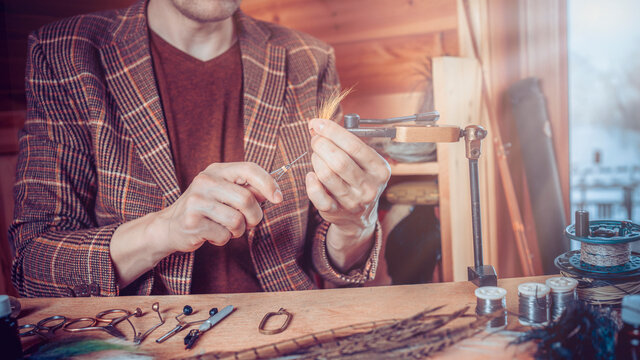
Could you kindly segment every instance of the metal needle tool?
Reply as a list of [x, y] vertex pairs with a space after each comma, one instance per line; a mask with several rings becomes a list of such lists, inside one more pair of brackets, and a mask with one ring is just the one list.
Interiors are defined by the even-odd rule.
[[280, 179], [297, 161], [309, 153], [306, 150], [304, 153], [299, 156], [291, 162], [275, 170], [270, 173], [275, 179], [276, 181]]
[[[305, 151], [305, 152], [289, 163], [271, 172], [270, 175], [277, 181], [284, 176], [293, 165], [299, 160], [303, 157], [308, 154], [308, 151]], [[260, 203], [260, 207], [263, 208], [267, 204], [267, 200], [264, 201]]]

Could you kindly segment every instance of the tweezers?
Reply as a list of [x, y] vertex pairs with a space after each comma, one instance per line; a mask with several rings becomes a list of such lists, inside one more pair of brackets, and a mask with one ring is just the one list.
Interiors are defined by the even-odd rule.
[[308, 153], [308, 151], [305, 151], [304, 153], [299, 156], [291, 162], [275, 170], [270, 173], [275, 179], [277, 181], [300, 159]]

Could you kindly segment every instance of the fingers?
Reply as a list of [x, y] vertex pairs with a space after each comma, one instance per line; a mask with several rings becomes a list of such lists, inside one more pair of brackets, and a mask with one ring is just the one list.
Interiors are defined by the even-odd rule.
[[252, 227], [241, 212], [226, 205], [221, 203], [216, 203], [208, 209], [205, 209], [203, 212], [209, 220], [221, 225], [231, 234], [231, 238], [239, 238], [244, 234], [247, 226]]
[[213, 244], [221, 246], [227, 243], [233, 236], [231, 232], [224, 226], [212, 220], [206, 215], [206, 211], [201, 210], [205, 201], [202, 197], [194, 196], [188, 199], [188, 207], [181, 212], [182, 221], [177, 224], [178, 232], [182, 235], [177, 238], [184, 238], [188, 243], [186, 248], [180, 246], [176, 247], [178, 251], [192, 251], [200, 247], [204, 241], [208, 241]]
[[[225, 204], [237, 211], [242, 218], [242, 222], [246, 221], [246, 225], [251, 228], [255, 227], [262, 220], [263, 214], [258, 201], [251, 191], [242, 186], [222, 181], [217, 186], [211, 187], [208, 191], [209, 196], [215, 205], [216, 202]], [[215, 206], [219, 209], [224, 208], [221, 206]], [[235, 219], [230, 221], [235, 224]]]
[[330, 140], [321, 136], [314, 136], [311, 141], [311, 146], [314, 151], [312, 157], [315, 155], [320, 157], [328, 166], [332, 170], [342, 178], [347, 183], [353, 186], [359, 186], [365, 178], [365, 173], [355, 161], [342, 149]]
[[208, 221], [205, 229], [201, 232], [202, 241], [207, 241], [212, 244], [218, 246], [223, 246], [227, 244], [233, 237], [231, 233], [228, 229], [221, 225], [212, 221]]
[[327, 212], [331, 212], [337, 210], [338, 206], [336, 202], [326, 191], [322, 184], [318, 178], [315, 173], [311, 172], [306, 175], [306, 187], [308, 198], [319, 211]]
[[[254, 227], [262, 218], [262, 212], [258, 206], [257, 213], [247, 216], [242, 212], [229, 206], [222, 202], [214, 200], [210, 196], [196, 192], [190, 194], [186, 200], [185, 217], [184, 228], [188, 231], [194, 233], [199, 233], [207, 225], [202, 222], [211, 221], [221, 225], [230, 232], [233, 239], [243, 235], [247, 226]], [[243, 210], [246, 214], [251, 212], [243, 208]]]
[[374, 150], [357, 137], [349, 132], [337, 123], [323, 119], [312, 119], [309, 123], [309, 127], [318, 135], [328, 139], [340, 148], [356, 162], [370, 176], [379, 177], [381, 180], [389, 174], [388, 165], [384, 159]]
[[[221, 220], [221, 224], [230, 225], [234, 236], [238, 235], [234, 230], [239, 229], [237, 224], [241, 221], [246, 227], [253, 228], [262, 220], [263, 214], [257, 199], [251, 191], [244, 187], [227, 181], [219, 177], [215, 177], [206, 172], [202, 172], [194, 178], [188, 192], [188, 196], [187, 201], [191, 202], [186, 207], [198, 210], [213, 221]], [[244, 227], [240, 235], [244, 232]], [[234, 211], [233, 215], [230, 211]]]
[[[227, 164], [213, 164], [220, 166], [224, 170], [220, 172], [223, 178], [232, 183], [239, 184], [245, 184], [249, 185], [259, 194], [273, 203], [280, 203], [283, 199], [282, 193], [275, 179], [261, 167], [254, 163], [231, 163]], [[211, 167], [206, 170], [207, 172]]]
[[362, 211], [362, 204], [360, 200], [360, 190], [345, 183], [340, 176], [333, 171], [315, 152], [312, 156], [312, 162], [316, 177], [332, 197], [346, 210], [350, 212]]

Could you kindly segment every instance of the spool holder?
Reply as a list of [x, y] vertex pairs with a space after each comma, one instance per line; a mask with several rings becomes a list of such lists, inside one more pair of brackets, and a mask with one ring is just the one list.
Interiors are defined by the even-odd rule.
[[[402, 143], [429, 142], [437, 143], [450, 142], [457, 142], [463, 137], [465, 141], [466, 155], [469, 161], [470, 185], [470, 194], [472, 217], [474, 260], [474, 266], [468, 268], [468, 280], [472, 282], [477, 286], [497, 286], [497, 274], [493, 266], [483, 264], [483, 257], [478, 167], [478, 160], [481, 154], [481, 142], [487, 135], [487, 131], [479, 125], [469, 125], [464, 130], [457, 126], [447, 125], [442, 126], [434, 124], [440, 117], [438, 111], [408, 116], [384, 119], [360, 119], [359, 114], [348, 114], [344, 116], [344, 127], [350, 132], [359, 137], [368, 137], [389, 138], [393, 141]], [[360, 124], [375, 125], [388, 125], [406, 122], [416, 122], [411, 124], [386, 127], [382, 126], [370, 127], [361, 127]]]
[[[597, 245], [610, 245], [630, 243], [640, 240], [640, 225], [627, 221], [602, 220], [588, 221], [588, 213], [586, 221], [578, 219], [578, 213], [576, 222], [582, 221], [586, 222], [582, 226], [570, 225], [565, 229], [565, 237], [569, 239], [578, 241], [582, 243]], [[632, 252], [631, 251], [629, 261], [624, 264], [613, 266], [599, 266], [586, 263], [580, 259], [581, 253], [579, 249], [562, 254], [555, 259], [556, 267], [562, 270], [575, 275], [596, 279], [627, 278], [640, 277], [640, 253]], [[617, 235], [609, 237], [591, 236], [597, 230], [603, 230], [617, 231]]]

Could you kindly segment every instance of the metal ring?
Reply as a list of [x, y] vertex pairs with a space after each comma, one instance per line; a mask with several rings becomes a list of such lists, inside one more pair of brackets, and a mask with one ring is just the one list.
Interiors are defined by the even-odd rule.
[[[36, 335], [36, 331], [37, 327], [35, 324], [26, 324], [18, 327], [19, 332], [19, 336], [22, 337], [27, 336]], [[20, 330], [24, 330], [22, 329], [28, 329], [28, 331], [20, 332]]]
[[[286, 330], [292, 319], [293, 315], [287, 311], [283, 308], [280, 308], [278, 312], [270, 312], [265, 315], [261, 321], [259, 327], [259, 333], [266, 335], [271, 335], [278, 334]], [[285, 321], [281, 327], [276, 329], [271, 329], [269, 330], [264, 328], [269, 318], [279, 315], [287, 315]]]
[[[74, 319], [64, 324], [64, 325], [63, 329], [68, 332], [73, 332], [84, 331], [90, 328], [92, 328], [96, 325], [97, 321], [95, 318], [86, 317]], [[85, 327], [77, 328], [69, 328], [70, 325], [84, 321], [89, 321], [91, 324]]]
[[105, 315], [119, 313], [123, 315], [121, 316], [126, 316], [130, 315], [130, 312], [124, 309], [110, 309], [98, 313], [94, 319], [98, 322], [110, 323], [114, 320], [120, 318], [120, 316], [111, 318], [107, 317], [107, 318], [104, 317]]
[[[55, 331], [59, 328], [65, 323], [67, 319], [65, 316], [55, 315], [41, 320], [37, 323], [37, 328], [48, 331], [51, 330]], [[63, 320], [51, 326], [46, 326], [46, 324], [53, 321], [57, 321], [58, 320]]]

